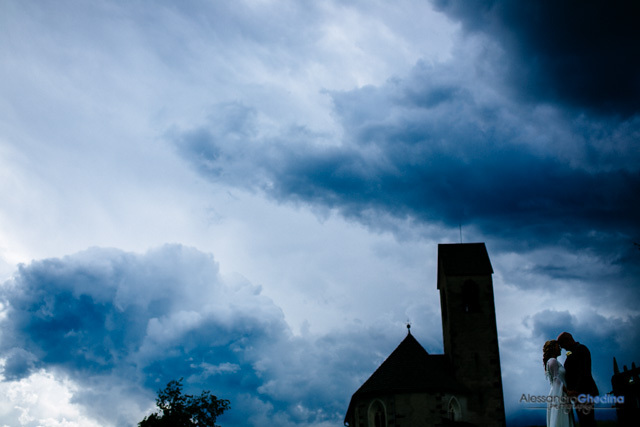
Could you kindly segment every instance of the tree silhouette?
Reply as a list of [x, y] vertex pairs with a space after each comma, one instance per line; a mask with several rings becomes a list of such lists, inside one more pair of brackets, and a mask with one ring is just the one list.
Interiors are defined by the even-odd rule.
[[208, 391], [203, 391], [200, 396], [194, 396], [182, 393], [182, 383], [183, 377], [179, 380], [173, 380], [169, 382], [164, 390], [159, 390], [156, 404], [162, 413], [153, 413], [138, 423], [138, 427], [220, 427], [215, 424], [217, 417], [230, 408], [230, 402], [225, 399], [219, 399]]

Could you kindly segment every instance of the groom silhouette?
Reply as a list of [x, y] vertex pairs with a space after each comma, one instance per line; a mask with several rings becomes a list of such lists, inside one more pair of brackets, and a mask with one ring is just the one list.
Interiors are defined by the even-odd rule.
[[[570, 333], [563, 332], [556, 338], [561, 347], [567, 351], [567, 355], [564, 366], [566, 371], [565, 378], [569, 396], [573, 398], [583, 395], [588, 396], [597, 396], [599, 393], [596, 385], [591, 373], [591, 356], [587, 347], [575, 341]], [[575, 407], [580, 425], [580, 427], [595, 427], [594, 404], [575, 401]]]

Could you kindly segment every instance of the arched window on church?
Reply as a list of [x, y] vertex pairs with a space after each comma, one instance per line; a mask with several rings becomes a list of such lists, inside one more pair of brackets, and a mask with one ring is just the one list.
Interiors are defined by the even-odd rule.
[[463, 307], [463, 311], [468, 313], [473, 312], [480, 312], [479, 288], [477, 283], [471, 280], [464, 281], [462, 292]]
[[386, 412], [385, 408], [383, 404], [380, 400], [376, 400], [372, 402], [369, 408], [369, 426], [376, 427], [387, 427]]
[[453, 421], [460, 421], [462, 416], [461, 407], [458, 400], [457, 400], [455, 396], [452, 396], [449, 401], [448, 410], [448, 415], [450, 420]]

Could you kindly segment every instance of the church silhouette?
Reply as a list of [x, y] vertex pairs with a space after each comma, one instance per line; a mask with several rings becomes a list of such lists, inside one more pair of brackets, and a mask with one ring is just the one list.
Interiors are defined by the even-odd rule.
[[493, 270], [484, 243], [438, 244], [438, 268], [437, 287], [440, 292], [444, 354], [429, 354], [411, 334], [410, 328], [406, 337], [370, 377], [352, 396], [344, 421], [346, 427], [384, 427], [453, 426], [502, 427], [506, 426], [492, 278]]

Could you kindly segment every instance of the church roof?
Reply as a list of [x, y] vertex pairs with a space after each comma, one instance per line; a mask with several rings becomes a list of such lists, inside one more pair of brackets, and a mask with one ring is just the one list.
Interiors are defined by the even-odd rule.
[[448, 358], [444, 355], [430, 355], [409, 332], [408, 335], [371, 376], [354, 394], [362, 394], [383, 391], [391, 391], [395, 392], [406, 391], [426, 391], [430, 390], [439, 391], [444, 389], [460, 389], [461, 385], [455, 381], [448, 363]]
[[491, 263], [484, 243], [467, 243], [463, 244], [438, 244], [438, 266], [446, 276], [465, 276], [488, 275], [493, 274]]
[[354, 403], [358, 398], [376, 395], [403, 393], [426, 392], [466, 391], [464, 387], [454, 379], [447, 355], [430, 355], [409, 332], [408, 335], [371, 376], [353, 395], [347, 413], [347, 419], [352, 412]]

